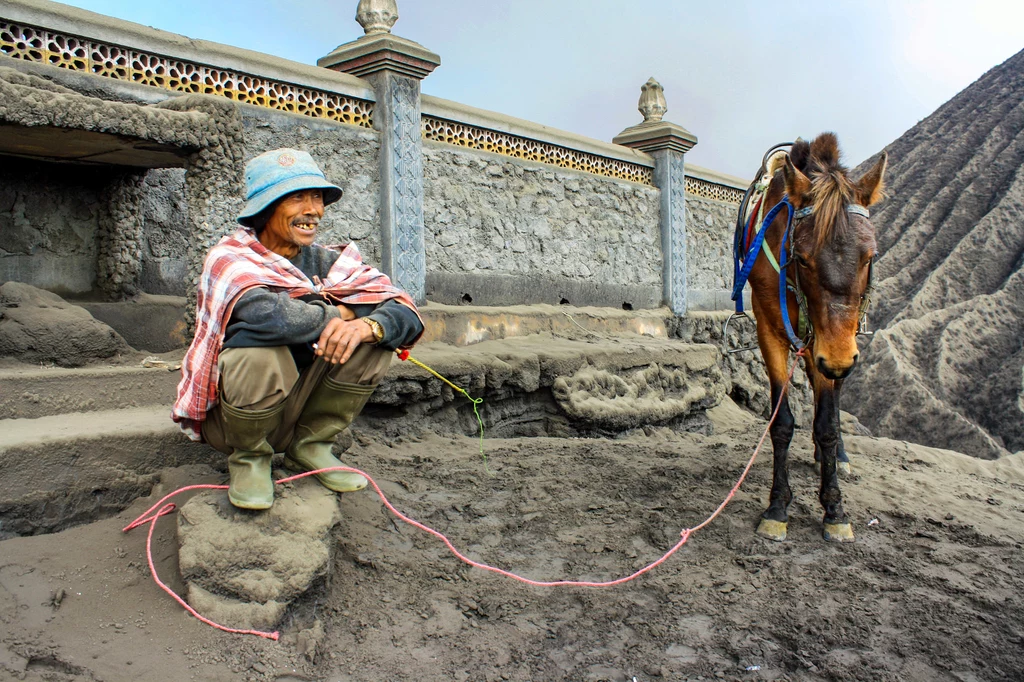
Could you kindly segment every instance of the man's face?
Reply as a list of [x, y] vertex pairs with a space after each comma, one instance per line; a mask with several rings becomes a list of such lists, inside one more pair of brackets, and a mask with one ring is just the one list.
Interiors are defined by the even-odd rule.
[[321, 189], [309, 189], [291, 193], [279, 201], [274, 212], [260, 234], [259, 239], [268, 249], [291, 259], [298, 254], [301, 247], [309, 246], [314, 243], [318, 224], [324, 213], [323, 195]]

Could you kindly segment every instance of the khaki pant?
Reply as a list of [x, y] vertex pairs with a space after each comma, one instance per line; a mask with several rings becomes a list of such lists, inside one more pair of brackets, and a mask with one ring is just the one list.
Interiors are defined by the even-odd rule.
[[[236, 408], [248, 410], [263, 410], [285, 403], [281, 424], [266, 438], [276, 452], [284, 452], [293, 437], [294, 428], [309, 397], [326, 375], [339, 382], [368, 385], [377, 385], [387, 371], [393, 352], [362, 343], [346, 363], [334, 366], [319, 358], [300, 375], [288, 347], [225, 348], [220, 354], [218, 364], [220, 374], [219, 391], [221, 400]], [[209, 412], [201, 427], [204, 440], [214, 448], [230, 455], [233, 449], [225, 443], [223, 414], [218, 403]]]

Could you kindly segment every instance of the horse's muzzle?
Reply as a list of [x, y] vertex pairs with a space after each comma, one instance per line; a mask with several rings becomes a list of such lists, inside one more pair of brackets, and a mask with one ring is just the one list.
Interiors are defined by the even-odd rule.
[[859, 354], [853, 355], [849, 364], [845, 366], [838, 366], [828, 363], [823, 356], [816, 356], [816, 365], [819, 372], [829, 380], [838, 380], [846, 378], [852, 371], [856, 365], [859, 358]]

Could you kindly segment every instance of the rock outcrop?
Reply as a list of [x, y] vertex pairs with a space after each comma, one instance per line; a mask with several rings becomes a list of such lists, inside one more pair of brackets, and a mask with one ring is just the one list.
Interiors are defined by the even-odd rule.
[[178, 517], [179, 561], [181, 575], [188, 587], [187, 601], [201, 613], [219, 623], [238, 628], [273, 628], [286, 612], [287, 606], [328, 575], [333, 548], [329, 533], [341, 520], [339, 497], [309, 477], [278, 488], [274, 507], [264, 512], [251, 512], [233, 507], [222, 489], [198, 495], [183, 506]]
[[95, 319], [85, 309], [69, 303], [56, 294], [19, 282], [8, 282], [0, 286], [0, 357], [12, 357], [26, 363], [52, 363], [67, 367], [79, 366], [94, 360], [110, 357], [129, 348], [123, 339], [109, 326]]
[[[600, 336], [595, 333], [576, 340], [552, 334], [537, 334], [457, 348], [428, 343], [417, 347], [417, 353], [429, 357], [432, 368], [485, 402], [481, 413], [489, 437], [546, 436], [614, 436], [649, 424], [684, 429], [703, 428], [706, 410], [718, 404], [730, 390], [718, 362], [720, 351], [714, 346], [646, 336]], [[442, 431], [455, 430], [470, 434], [478, 432], [471, 402], [411, 364], [393, 365], [386, 380], [378, 388], [360, 420], [386, 434], [395, 428], [394, 409], [405, 409], [407, 424], [417, 422]]]
[[[844, 405], [876, 433], [991, 459], [1024, 449], [1024, 207], [1024, 51], [995, 67], [889, 146], [888, 199], [872, 210], [879, 248], [875, 272], [877, 287], [872, 317], [879, 330], [863, 354], [863, 368], [849, 379]], [[858, 170], [866, 170], [875, 159], [868, 159]]]

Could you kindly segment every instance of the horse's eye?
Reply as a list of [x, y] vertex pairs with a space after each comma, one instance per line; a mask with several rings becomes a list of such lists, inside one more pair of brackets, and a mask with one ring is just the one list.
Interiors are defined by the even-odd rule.
[[808, 267], [808, 261], [804, 257], [800, 255], [796, 255], [795, 258], [796, 261], [799, 266], [804, 268]]

